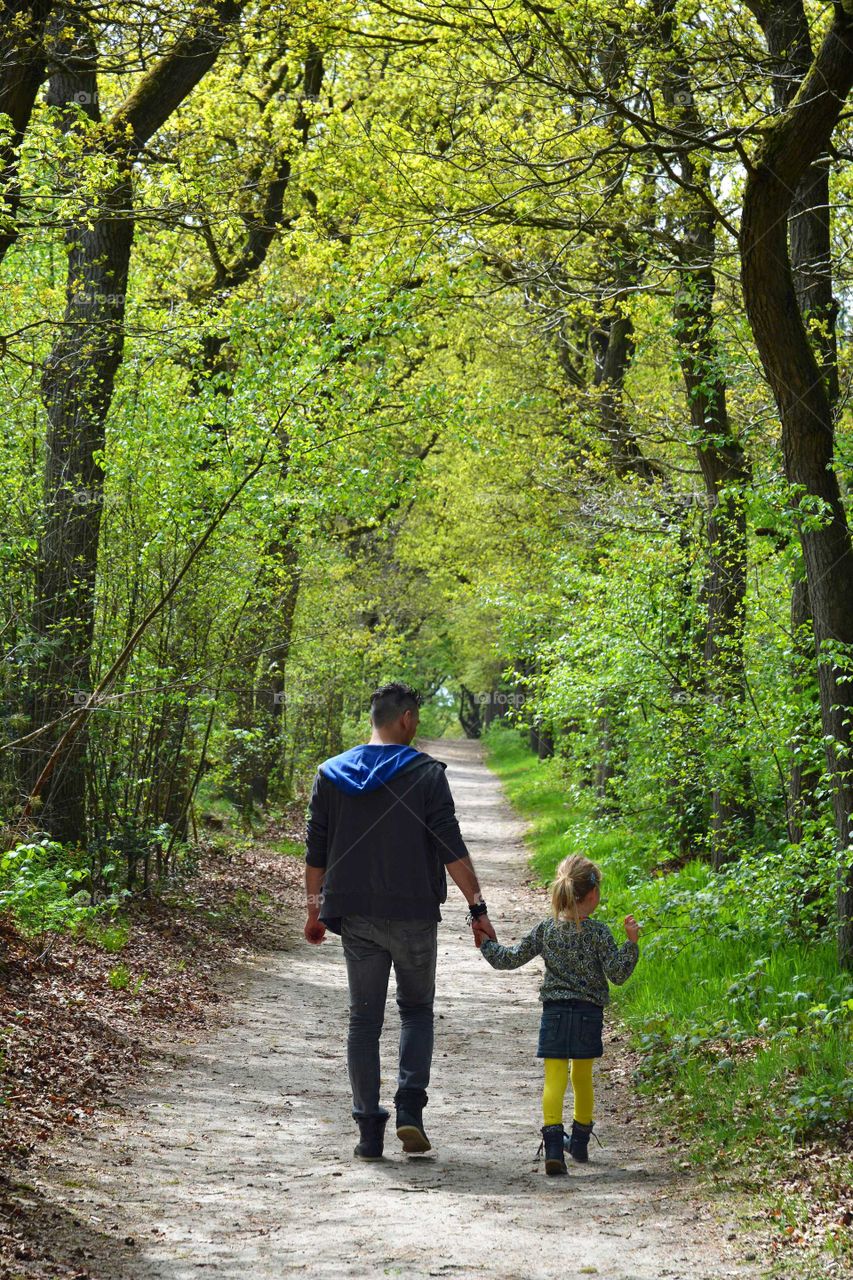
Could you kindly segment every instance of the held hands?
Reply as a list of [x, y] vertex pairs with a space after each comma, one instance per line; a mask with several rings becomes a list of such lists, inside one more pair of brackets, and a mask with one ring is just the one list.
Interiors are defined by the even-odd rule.
[[496, 942], [497, 940], [495, 931], [486, 914], [473, 920], [471, 924], [473, 935], [474, 944], [479, 949], [484, 939], [488, 938]]
[[638, 940], [640, 928], [633, 915], [628, 914], [624, 919], [624, 926], [627, 937], [630, 941], [636, 943]]

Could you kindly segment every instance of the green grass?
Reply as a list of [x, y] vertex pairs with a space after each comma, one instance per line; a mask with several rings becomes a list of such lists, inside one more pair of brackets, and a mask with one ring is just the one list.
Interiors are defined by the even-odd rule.
[[116, 954], [123, 950], [127, 944], [130, 933], [130, 923], [124, 919], [116, 919], [109, 923], [102, 923], [96, 920], [87, 920], [77, 929], [77, 935], [110, 954]]
[[284, 838], [272, 841], [266, 846], [273, 851], [284, 855], [304, 859], [305, 851], [305, 846], [304, 841], [300, 841]]
[[145, 980], [145, 974], [133, 980], [131, 973], [125, 965], [120, 965], [110, 971], [108, 978], [108, 983], [113, 990], [120, 991], [128, 990], [134, 995], [138, 994]]
[[652, 870], [670, 855], [655, 832], [639, 822], [594, 817], [592, 795], [566, 778], [559, 760], [537, 761], [517, 733], [498, 728], [486, 737], [487, 758], [515, 808], [529, 823], [530, 862], [542, 882], [547, 883], [561, 858], [578, 851], [598, 863], [603, 873], [602, 900], [597, 914], [622, 941], [624, 915], [633, 911], [641, 925], [641, 960], [628, 983], [612, 990], [613, 1011], [629, 1029], [632, 1048], [640, 1052], [635, 1082], [683, 1133], [693, 1157], [707, 1169], [763, 1166], [769, 1171], [787, 1158], [794, 1167], [801, 1144], [820, 1141], [829, 1149], [842, 1142], [842, 1127], [853, 1115], [853, 1090], [849, 1081], [850, 1029], [853, 998], [850, 976], [839, 973], [832, 936], [797, 937], [793, 929], [773, 926], [772, 921], [785, 915], [784, 886], [764, 877], [762, 851], [746, 849], [740, 857], [743, 870], [721, 875], [699, 860], [664, 874]]

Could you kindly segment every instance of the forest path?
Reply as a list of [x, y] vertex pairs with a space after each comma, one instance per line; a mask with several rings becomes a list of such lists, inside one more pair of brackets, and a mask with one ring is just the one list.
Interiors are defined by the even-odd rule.
[[[596, 1073], [598, 1131], [604, 1148], [592, 1144], [589, 1166], [570, 1165], [569, 1177], [548, 1179], [534, 1157], [539, 1140], [541, 1067], [534, 1056], [538, 1023], [539, 965], [497, 975], [477, 954], [464, 921], [464, 904], [452, 884], [439, 933], [436, 1048], [426, 1121], [435, 1152], [417, 1158], [404, 1157], [391, 1127], [383, 1163], [356, 1162], [345, 1064], [346, 982], [339, 938], [314, 948], [301, 940], [301, 921], [294, 922], [292, 950], [257, 957], [231, 974], [230, 1023], [199, 1039], [179, 1041], [154, 1060], [141, 1086], [87, 1138], [61, 1147], [50, 1172], [36, 1181], [57, 1214], [56, 1252], [99, 1280], [182, 1280], [202, 1276], [247, 1280], [279, 1280], [289, 1276], [562, 1278], [596, 1274], [609, 1280], [707, 1280], [753, 1274], [735, 1260], [709, 1208], [698, 1200], [686, 1174], [641, 1138], [613, 1037]], [[461, 824], [501, 939], [519, 938], [545, 912], [545, 895], [529, 886], [522, 822], [514, 816], [476, 741], [418, 743], [446, 762]], [[397, 1021], [392, 989], [383, 1039], [383, 1102], [393, 1096]]]

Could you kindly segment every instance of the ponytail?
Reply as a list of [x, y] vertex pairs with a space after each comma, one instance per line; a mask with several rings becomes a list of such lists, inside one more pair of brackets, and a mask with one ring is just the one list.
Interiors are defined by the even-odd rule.
[[581, 923], [576, 904], [581, 901], [597, 886], [601, 884], [601, 874], [597, 865], [581, 855], [571, 855], [561, 861], [556, 870], [551, 887], [551, 903], [553, 916], [557, 920], [573, 919], [577, 929], [580, 930]]

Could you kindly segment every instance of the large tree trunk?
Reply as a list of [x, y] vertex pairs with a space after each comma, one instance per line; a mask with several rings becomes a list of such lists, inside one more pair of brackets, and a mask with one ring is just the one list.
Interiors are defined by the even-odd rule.
[[0, 14], [0, 116], [9, 116], [12, 131], [0, 143], [0, 262], [18, 236], [17, 216], [20, 204], [18, 173], [19, 154], [39, 89], [46, 76], [46, 57], [44, 47], [45, 26], [53, 7], [53, 0], [4, 0]]
[[[798, 303], [825, 380], [828, 397], [834, 409], [839, 395], [836, 324], [838, 305], [833, 295], [829, 164], [827, 156], [821, 156], [805, 172], [796, 190], [788, 218], [789, 240], [793, 281]], [[802, 0], [775, 0], [753, 9], [763, 29], [773, 62], [773, 98], [778, 112], [787, 110], [813, 61], [811, 35]], [[803, 838], [802, 818], [816, 816], [819, 771], [802, 761], [802, 755], [820, 735], [820, 714], [806, 714], [794, 734], [796, 757], [790, 772], [787, 815], [789, 837], [794, 844]], [[798, 578], [792, 585], [791, 620], [793, 637], [795, 689], [800, 690], [808, 667], [815, 659], [813, 643], [803, 644], [804, 627], [813, 628], [807, 583]]]
[[812, 165], [826, 150], [853, 82], [853, 2], [846, 0], [846, 7], [836, 6], [832, 23], [790, 109], [771, 122], [747, 172], [741, 230], [742, 283], [748, 316], [764, 371], [773, 390], [781, 418], [783, 454], [788, 481], [800, 488], [798, 529], [806, 568], [818, 660], [822, 723], [832, 784], [839, 853], [837, 896], [839, 959], [844, 966], [853, 967], [853, 866], [848, 866], [853, 814], [853, 732], [853, 689], [849, 678], [853, 640], [853, 546], [833, 462], [834, 426], [831, 397], [802, 320], [788, 250], [787, 221], [797, 189]]
[[[97, 47], [88, 21], [71, 8], [58, 11], [53, 22], [49, 101], [65, 110], [65, 127], [75, 129], [76, 109], [101, 126], [95, 138], [106, 174], [103, 191], [67, 235], [68, 270], [64, 322], [43, 369], [42, 392], [48, 416], [45, 468], [45, 513], [36, 568], [34, 626], [39, 656], [31, 670], [28, 701], [32, 724], [46, 728], [21, 763], [22, 779], [30, 791], [63, 731], [46, 727], [73, 709], [75, 699], [88, 690], [103, 482], [100, 459], [115, 377], [123, 355], [125, 302], [133, 231], [132, 157], [169, 117], [215, 61], [229, 25], [241, 11], [235, 0], [221, 0], [193, 16], [171, 50], [146, 75], [109, 122], [101, 122], [97, 90]], [[76, 842], [85, 838], [85, 739], [78, 733], [44, 785], [42, 823], [57, 839]]]
[[[45, 460], [44, 515], [36, 572], [34, 630], [39, 639], [40, 656], [31, 674], [29, 712], [34, 725], [48, 724], [68, 713], [89, 688], [90, 656], [94, 622], [94, 596], [103, 486], [100, 458], [104, 445], [104, 424], [123, 347], [123, 316], [133, 230], [131, 182], [128, 163], [117, 157], [112, 181], [96, 207], [67, 233], [68, 263], [65, 313], [59, 335], [47, 359], [42, 376], [42, 393], [48, 417]], [[75, 103], [92, 121], [99, 121], [95, 47], [86, 28], [71, 29], [62, 18], [64, 30], [55, 47], [48, 102], [61, 108]], [[41, 824], [62, 842], [83, 840], [85, 832], [84, 738], [79, 736], [45, 788]], [[36, 750], [26, 756], [28, 782], [34, 783], [61, 730], [42, 735]]]
[[484, 708], [483, 715], [483, 725], [484, 729], [488, 729], [495, 719], [499, 718], [501, 714], [501, 710], [497, 704], [498, 693], [493, 689], [488, 692], [487, 698], [481, 696], [478, 700]]
[[[836, 322], [838, 307], [832, 291], [831, 220], [829, 193], [830, 159], [822, 154], [805, 171], [797, 186], [789, 213], [789, 242], [794, 286], [803, 317], [817, 351], [831, 403], [837, 402], [839, 390], [837, 360]], [[765, 4], [751, 6], [762, 26], [773, 63], [773, 95], [775, 108], [780, 113], [787, 110], [813, 62], [810, 28], [802, 0], [771, 0]]]

